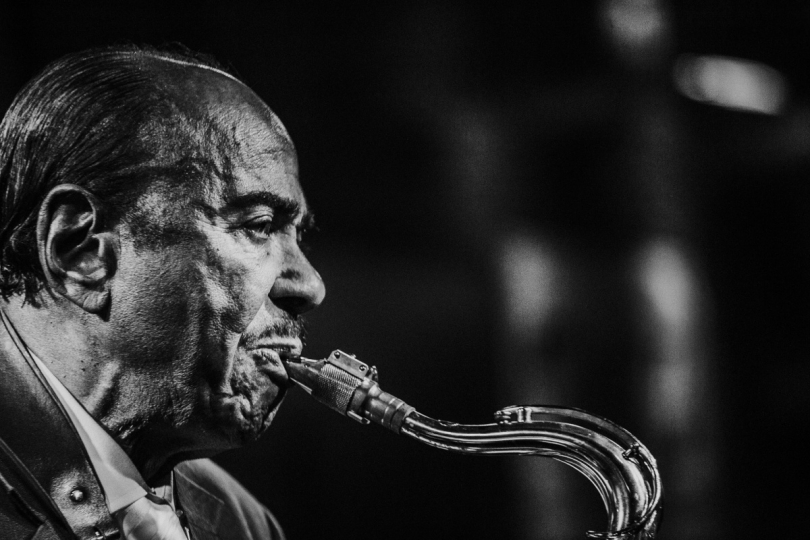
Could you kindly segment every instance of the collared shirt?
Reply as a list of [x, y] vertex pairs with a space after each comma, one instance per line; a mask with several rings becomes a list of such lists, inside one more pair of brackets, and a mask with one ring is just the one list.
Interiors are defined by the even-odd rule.
[[[175, 511], [173, 477], [171, 484], [152, 489], [147, 485], [127, 454], [104, 429], [84, 408], [38, 357], [28, 350], [31, 356], [67, 412], [84, 445], [105, 496], [108, 509], [112, 515], [123, 509], [123, 514], [118, 518], [125, 520], [125, 516], [138, 506], [136, 521], [140, 521], [145, 514], [141, 499], [146, 497], [153, 501], [158, 498], [171, 507], [170, 513]], [[181, 528], [177, 532], [190, 539], [190, 531], [186, 526], [178, 524]], [[150, 510], [146, 510], [146, 514], [152, 515]], [[126, 529], [121, 533], [127, 535]]]
[[120, 446], [87, 411], [35, 354], [30, 354], [67, 412], [85, 447], [106, 498], [107, 505], [111, 514], [131, 504], [152, 491], [146, 483], [129, 457]]

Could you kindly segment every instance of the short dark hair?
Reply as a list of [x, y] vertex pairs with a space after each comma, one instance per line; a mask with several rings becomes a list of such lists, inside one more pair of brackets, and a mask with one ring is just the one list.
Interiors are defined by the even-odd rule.
[[[200, 129], [199, 113], [182, 107], [165, 77], [166, 61], [181, 69], [191, 66], [215, 70], [235, 78], [213, 59], [176, 45], [159, 49], [146, 46], [124, 45], [88, 50], [68, 55], [50, 64], [19, 92], [0, 124], [0, 295], [4, 298], [23, 293], [30, 302], [44, 284], [44, 274], [39, 261], [36, 240], [36, 221], [43, 198], [56, 184], [71, 183], [84, 187], [117, 213], [109, 219], [116, 219], [128, 211], [144, 188], [155, 175], [182, 175], [182, 160], [200, 139], [190, 132]], [[173, 149], [166, 150], [166, 141], [171, 141]]]

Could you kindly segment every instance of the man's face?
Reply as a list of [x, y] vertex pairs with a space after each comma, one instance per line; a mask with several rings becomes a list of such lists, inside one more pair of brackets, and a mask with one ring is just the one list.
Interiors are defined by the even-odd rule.
[[147, 411], [138, 423], [149, 425], [155, 435], [164, 432], [187, 437], [189, 449], [220, 450], [254, 439], [268, 426], [284, 394], [287, 376], [278, 356], [281, 351], [301, 352], [302, 344], [300, 314], [318, 305], [326, 292], [320, 277], [301, 252], [300, 237], [311, 220], [299, 181], [296, 154], [283, 127], [247, 88], [221, 80], [208, 109], [222, 134], [235, 144], [224, 159], [210, 156], [223, 174], [207, 174], [203, 181], [157, 182], [139, 199], [139, 212], [160, 235], [158, 241], [144, 241], [125, 218], [121, 228], [120, 266], [112, 291], [111, 321], [116, 328], [114, 356], [126, 362], [134, 381], [121, 387], [139, 389]]

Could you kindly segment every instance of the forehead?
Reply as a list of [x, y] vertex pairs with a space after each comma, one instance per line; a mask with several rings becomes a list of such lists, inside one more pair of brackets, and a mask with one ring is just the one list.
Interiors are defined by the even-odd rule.
[[197, 110], [203, 120], [198, 127], [201, 146], [201, 158], [212, 165], [213, 174], [207, 175], [206, 198], [217, 200], [221, 203], [252, 193], [268, 192], [293, 201], [303, 208], [304, 196], [298, 180], [298, 164], [294, 146], [284, 126], [275, 114], [249, 89], [240, 83], [215, 72], [194, 69], [192, 76], [185, 78], [180, 85], [180, 99], [184, 101], [187, 110]]
[[294, 148], [282, 125], [272, 113], [256, 110], [249, 104], [241, 104], [237, 106], [226, 107], [219, 111], [216, 124], [217, 128], [224, 131], [224, 136], [229, 139], [225, 155], [221, 156], [223, 164], [221, 168], [222, 174], [212, 179], [215, 183], [213, 192], [226, 200], [256, 192], [268, 191], [303, 204], [304, 196], [299, 181], [297, 156]]

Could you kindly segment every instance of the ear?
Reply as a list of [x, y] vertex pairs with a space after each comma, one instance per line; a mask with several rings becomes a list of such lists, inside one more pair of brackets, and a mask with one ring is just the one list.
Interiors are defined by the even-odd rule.
[[100, 313], [107, 307], [110, 297], [110, 280], [115, 273], [118, 256], [118, 233], [105, 228], [101, 204], [93, 195], [81, 187], [70, 184], [61, 184], [50, 191], [43, 202], [38, 216], [37, 231], [38, 250], [41, 264], [50, 289], [58, 293], [90, 313]]

